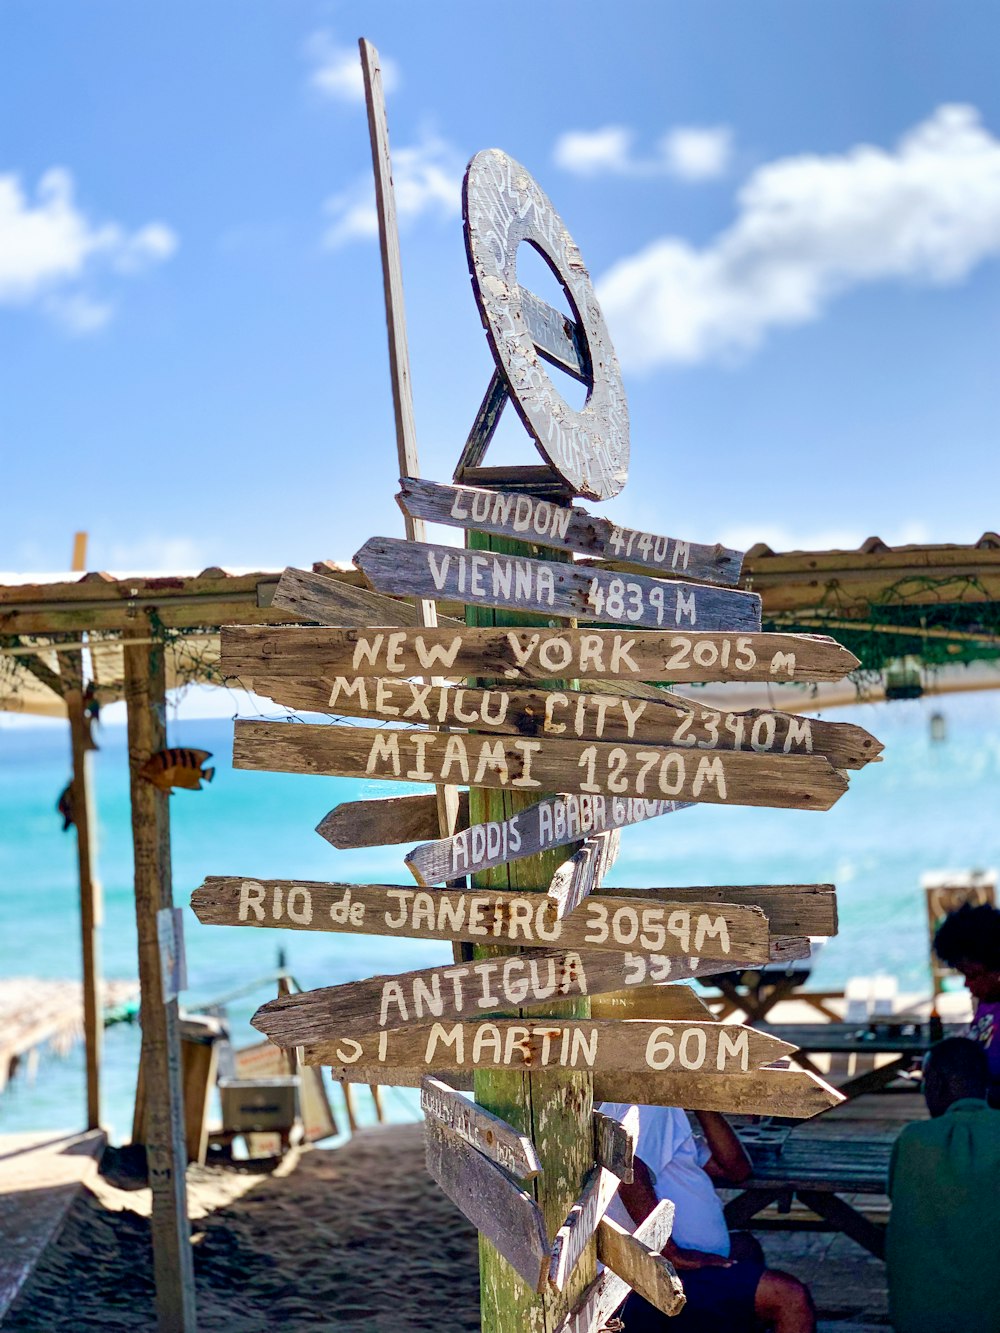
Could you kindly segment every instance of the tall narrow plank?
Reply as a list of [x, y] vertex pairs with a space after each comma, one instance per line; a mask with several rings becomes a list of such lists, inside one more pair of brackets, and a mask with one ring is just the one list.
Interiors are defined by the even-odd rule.
[[[399, 469], [402, 476], [419, 477], [416, 435], [406, 329], [402, 270], [382, 74], [378, 52], [366, 38], [360, 38], [359, 43], [372, 154], [382, 264], [389, 353]], [[441, 836], [452, 833], [457, 812], [457, 797], [453, 788], [439, 785], [435, 788]], [[432, 628], [437, 625], [436, 605], [432, 600], [421, 599], [417, 601], [422, 626]], [[424, 540], [424, 522], [407, 514], [404, 518], [407, 539], [412, 542]]]
[[124, 667], [134, 858], [134, 879], [142, 1010], [142, 1065], [146, 1082], [147, 1112], [147, 1156], [152, 1198], [152, 1233], [158, 1333], [196, 1333], [195, 1293], [186, 1192], [186, 1156], [177, 999], [165, 1003], [156, 913], [172, 906], [169, 796], [138, 775], [142, 765], [166, 744], [164, 647], [149, 643], [149, 628], [144, 623], [133, 636], [147, 641], [138, 645], [125, 640]]
[[96, 871], [96, 825], [94, 808], [92, 750], [90, 746], [90, 727], [85, 712], [81, 683], [82, 671], [82, 653], [75, 652], [71, 666], [75, 677], [73, 685], [65, 697], [69, 721], [72, 761], [72, 804], [76, 831], [80, 906], [84, 1031], [86, 1070], [87, 1129], [100, 1128], [100, 1071], [103, 1041], [103, 1019], [101, 999], [100, 933], [102, 914], [102, 892]]
[[[477, 1071], [474, 1083], [476, 1100], [533, 1140], [542, 1165], [542, 1174], [532, 1183], [550, 1237], [561, 1227], [594, 1164], [592, 1129], [592, 1075], [560, 1069], [543, 1075], [502, 1071]], [[483, 1333], [551, 1333], [579, 1297], [596, 1272], [595, 1245], [588, 1245], [563, 1294], [550, 1288], [540, 1295], [532, 1291], [483, 1237], [480, 1241], [481, 1314]], [[543, 894], [566, 853], [556, 848], [475, 874], [472, 883], [477, 888], [507, 888]], [[470, 821], [506, 820], [538, 799], [520, 792], [470, 789]], [[478, 626], [547, 625], [537, 617], [482, 607], [467, 607], [467, 623]], [[526, 555], [530, 549], [520, 542], [470, 531], [466, 535], [467, 547], [514, 555]], [[586, 998], [552, 1005], [543, 1012], [550, 1017], [583, 1018], [590, 1016]], [[495, 957], [519, 950], [494, 946], [477, 946], [475, 957]]]

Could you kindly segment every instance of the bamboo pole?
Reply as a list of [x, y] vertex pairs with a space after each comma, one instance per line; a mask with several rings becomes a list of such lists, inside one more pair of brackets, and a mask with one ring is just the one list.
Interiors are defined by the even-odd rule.
[[141, 777], [138, 771], [148, 758], [166, 746], [165, 706], [166, 702], [164, 647], [124, 643], [124, 663], [134, 858], [134, 875], [142, 1022], [142, 1067], [146, 1097], [146, 1144], [149, 1180], [152, 1192], [152, 1235], [158, 1333], [196, 1333], [195, 1293], [186, 1192], [186, 1154], [177, 998], [165, 1001], [158, 926], [159, 912], [172, 908], [169, 796]]
[[[65, 696], [70, 732], [72, 764], [72, 806], [76, 833], [79, 887], [84, 1030], [86, 1073], [87, 1129], [100, 1128], [100, 1074], [103, 1040], [103, 1015], [101, 989], [100, 935], [102, 920], [102, 892], [96, 871], [96, 828], [90, 724], [86, 714], [82, 689], [75, 683]], [[82, 654], [75, 654], [74, 667], [82, 674]]]

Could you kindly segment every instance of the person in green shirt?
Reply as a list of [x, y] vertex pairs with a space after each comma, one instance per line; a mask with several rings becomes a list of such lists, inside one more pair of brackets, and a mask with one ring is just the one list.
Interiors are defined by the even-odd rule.
[[895, 1333], [1000, 1333], [1000, 1113], [987, 1104], [988, 1063], [984, 1048], [969, 1038], [949, 1038], [934, 1046], [924, 1062], [924, 1091], [931, 1119], [906, 1125], [894, 1144], [889, 1173], [889, 1191], [892, 1204], [886, 1244], [890, 1315]]

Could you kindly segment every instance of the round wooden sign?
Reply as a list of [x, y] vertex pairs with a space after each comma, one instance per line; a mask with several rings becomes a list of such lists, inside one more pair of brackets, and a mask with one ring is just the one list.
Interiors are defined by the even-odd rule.
[[[463, 186], [463, 214], [466, 245], [473, 285], [493, 354], [521, 418], [543, 455], [575, 494], [597, 500], [611, 498], [622, 489], [627, 478], [629, 451], [628, 409], [620, 369], [593, 286], [578, 249], [551, 202], [525, 168], [499, 149], [480, 151], [469, 164]], [[518, 248], [522, 240], [536, 249], [549, 263], [567, 295], [579, 329], [588, 394], [584, 407], [577, 411], [564, 400], [544, 367], [526, 320], [516, 266]]]

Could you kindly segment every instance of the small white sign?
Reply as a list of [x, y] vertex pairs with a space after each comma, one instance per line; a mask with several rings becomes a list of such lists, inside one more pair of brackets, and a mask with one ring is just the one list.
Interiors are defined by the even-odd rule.
[[183, 927], [183, 908], [161, 908], [157, 914], [157, 927], [161, 966], [162, 994], [164, 1004], [176, 999], [181, 991], [187, 988], [186, 958]]

